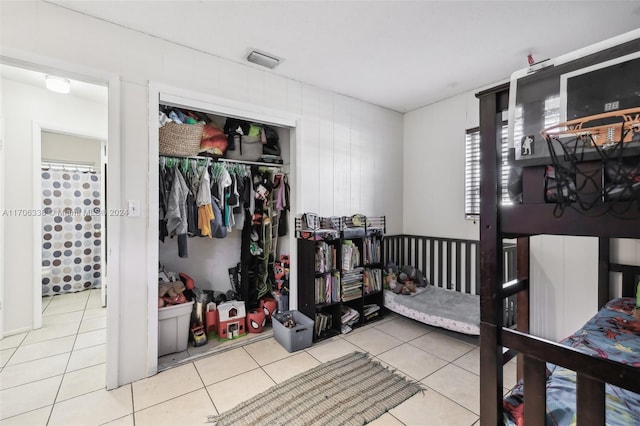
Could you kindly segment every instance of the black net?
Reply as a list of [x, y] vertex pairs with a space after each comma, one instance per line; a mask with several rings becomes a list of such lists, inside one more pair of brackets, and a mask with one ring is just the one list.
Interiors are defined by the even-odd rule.
[[628, 110], [597, 115], [559, 124], [542, 132], [549, 150], [551, 162], [545, 173], [545, 201], [555, 203], [554, 216], [560, 217], [568, 206], [586, 215], [600, 215], [609, 214], [628, 218], [631, 211], [634, 217], [640, 216], [640, 108]]

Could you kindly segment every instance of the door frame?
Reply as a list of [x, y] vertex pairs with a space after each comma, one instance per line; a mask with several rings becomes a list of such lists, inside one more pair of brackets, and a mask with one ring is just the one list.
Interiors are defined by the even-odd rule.
[[[121, 123], [120, 119], [121, 91], [121, 82], [118, 74], [56, 59], [51, 57], [35, 54], [18, 49], [5, 48], [0, 55], [0, 63], [62, 76], [72, 79], [106, 86], [108, 91], [108, 145], [110, 162], [106, 198], [107, 205], [113, 208], [120, 208], [122, 203], [121, 196]], [[106, 255], [107, 268], [104, 275], [110, 279], [110, 302], [107, 307], [106, 372], [106, 389], [118, 388], [119, 383], [120, 347], [119, 341], [120, 319], [120, 231], [121, 227], [120, 221], [113, 217], [106, 233], [106, 239], [109, 245]], [[4, 269], [0, 275], [0, 290], [4, 289]], [[4, 221], [0, 214], [0, 231], [4, 226]], [[0, 298], [4, 298], [4, 293], [0, 293]], [[0, 309], [4, 301], [0, 299]], [[4, 316], [4, 310], [0, 313]], [[4, 160], [4, 151], [2, 155]]]
[[[43, 210], [42, 201], [42, 181], [41, 176], [42, 154], [42, 142], [41, 137], [43, 131], [52, 133], [61, 134], [96, 140], [100, 142], [101, 156], [102, 161], [102, 148], [106, 145], [107, 135], [92, 132], [90, 129], [70, 128], [51, 123], [33, 121], [32, 126], [33, 184], [33, 204], [34, 212], [40, 212]], [[33, 293], [33, 328], [37, 329], [42, 327], [42, 252], [42, 215], [36, 214], [33, 221], [33, 269], [34, 273], [33, 282], [34, 286]], [[102, 272], [106, 270], [106, 260], [102, 252], [101, 261]], [[103, 201], [106, 198], [104, 192], [101, 192]], [[95, 167], [97, 168], [102, 167], [102, 162]], [[101, 186], [104, 184], [101, 178]]]
[[149, 193], [149, 205], [147, 273], [148, 281], [148, 332], [147, 375], [152, 376], [158, 372], [158, 264], [159, 252], [158, 225], [159, 216], [158, 183], [159, 139], [158, 116], [160, 103], [184, 107], [229, 117], [241, 118], [290, 129], [290, 165], [284, 167], [289, 176], [292, 199], [288, 221], [290, 248], [290, 309], [297, 309], [297, 246], [295, 242], [295, 217], [301, 204], [302, 197], [301, 190], [302, 151], [300, 147], [302, 124], [302, 119], [297, 115], [273, 109], [174, 87], [155, 82], [149, 82], [149, 179], [148, 183]]

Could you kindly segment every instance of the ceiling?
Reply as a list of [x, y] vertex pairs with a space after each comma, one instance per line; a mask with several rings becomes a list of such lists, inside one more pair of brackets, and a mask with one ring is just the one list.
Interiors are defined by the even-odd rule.
[[517, 1], [270, 1], [86, 1], [46, 0], [67, 8], [155, 36], [257, 68], [266, 69], [244, 61], [252, 47], [285, 59], [271, 72], [401, 112], [407, 112], [452, 96], [505, 80], [514, 71], [527, 66], [527, 55], [532, 54], [535, 61], [557, 56], [640, 27], [640, 1]]

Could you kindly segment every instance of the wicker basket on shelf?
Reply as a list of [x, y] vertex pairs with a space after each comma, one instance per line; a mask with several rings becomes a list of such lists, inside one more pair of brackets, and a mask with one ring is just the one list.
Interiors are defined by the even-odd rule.
[[199, 153], [204, 124], [180, 124], [173, 122], [169, 122], [159, 129], [159, 151], [161, 155], [186, 156], [195, 156]]

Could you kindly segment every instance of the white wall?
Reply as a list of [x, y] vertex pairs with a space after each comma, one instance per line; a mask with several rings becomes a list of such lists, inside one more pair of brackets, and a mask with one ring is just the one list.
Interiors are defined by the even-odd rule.
[[[2, 101], [5, 117], [5, 150], [6, 160], [2, 178], [7, 180], [4, 195], [5, 209], [9, 211], [16, 209], [33, 209], [33, 122], [39, 122], [43, 128], [50, 125], [68, 129], [85, 130], [93, 134], [107, 135], [107, 105], [80, 99], [72, 96], [57, 94], [44, 89], [10, 80], [2, 79], [3, 92]], [[34, 291], [33, 250], [41, 250], [33, 244], [33, 217], [9, 215], [5, 217], [5, 236], [4, 240], [5, 260], [5, 289], [3, 304], [4, 308], [4, 334], [32, 328]]]
[[405, 114], [404, 131], [403, 182], [403, 232], [408, 234], [477, 240], [479, 236], [478, 223], [464, 218], [465, 129], [477, 127], [479, 123], [479, 104], [472, 91], [419, 109]]
[[[120, 314], [119, 383], [123, 384], [147, 376], [147, 272], [145, 266], [149, 254], [145, 243], [148, 239], [145, 217], [150, 195], [147, 187], [148, 127], [148, 80], [164, 84], [299, 115], [302, 120], [302, 137], [296, 148], [301, 150], [304, 170], [296, 183], [301, 185], [303, 197], [298, 201], [299, 211], [314, 211], [322, 215], [340, 215], [358, 212], [370, 215], [387, 215], [389, 233], [400, 233], [402, 229], [402, 155], [403, 123], [401, 114], [278, 76], [272, 72], [228, 61], [95, 19], [43, 2], [1, 2], [0, 46], [121, 75], [121, 154], [122, 180], [121, 203], [126, 206], [126, 200], [143, 200], [142, 218], [129, 217], [120, 219], [121, 232], [119, 292]], [[10, 281], [16, 277], [14, 268], [7, 277]]]
[[[91, 163], [97, 171], [101, 169], [101, 140], [85, 138], [64, 134], [43, 131], [41, 142], [42, 149], [41, 154], [42, 159], [51, 161], [56, 160], [64, 162], [77, 163], [84, 164]], [[103, 118], [106, 119], [106, 110]]]

